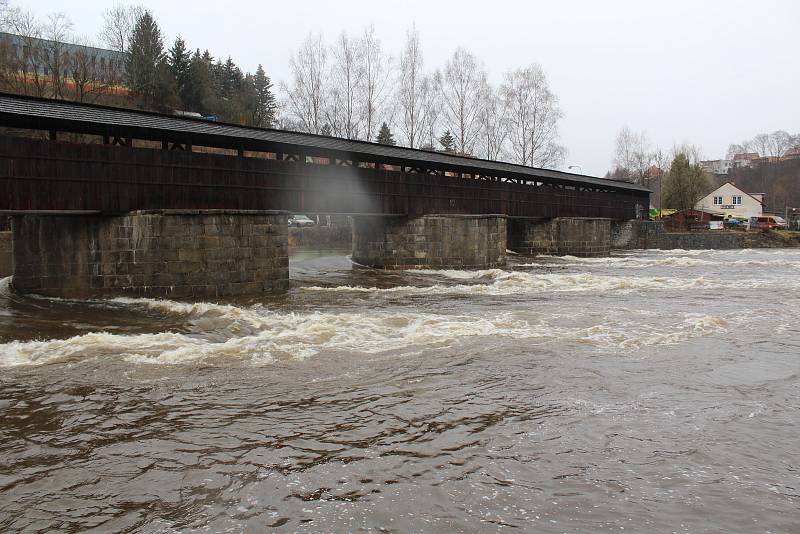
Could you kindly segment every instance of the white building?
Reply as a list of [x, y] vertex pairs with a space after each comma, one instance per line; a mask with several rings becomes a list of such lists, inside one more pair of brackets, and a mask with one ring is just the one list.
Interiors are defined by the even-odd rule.
[[732, 167], [736, 168], [740, 168], [751, 167], [754, 161], [759, 159], [759, 153], [738, 153], [733, 156], [732, 163]]
[[700, 167], [710, 173], [715, 174], [722, 174], [726, 175], [729, 171], [732, 166], [732, 160], [721, 159], [719, 160], [708, 160], [700, 162]]
[[752, 217], [763, 215], [763, 209], [764, 193], [747, 194], [730, 182], [724, 184], [698, 201], [695, 206], [696, 209], [724, 215], [729, 214], [740, 219], [748, 219]]

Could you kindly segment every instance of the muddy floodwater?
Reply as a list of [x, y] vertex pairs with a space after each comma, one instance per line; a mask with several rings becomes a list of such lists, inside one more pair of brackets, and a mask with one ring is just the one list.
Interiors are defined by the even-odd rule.
[[559, 258], [513, 259], [505, 270], [379, 272], [352, 266], [345, 252], [297, 251], [291, 261], [292, 290], [285, 296], [225, 303], [186, 303], [139, 299], [81, 302], [19, 297], [0, 281], [0, 532], [495, 532], [800, 532], [800, 250], [688, 251], [635, 251], [598, 259]]

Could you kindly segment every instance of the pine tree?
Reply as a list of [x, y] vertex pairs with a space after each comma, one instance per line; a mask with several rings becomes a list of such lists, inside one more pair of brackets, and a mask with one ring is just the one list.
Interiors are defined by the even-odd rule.
[[177, 81], [166, 59], [160, 61], [156, 68], [156, 77], [153, 97], [153, 101], [150, 107], [165, 112], [170, 112], [175, 109], [180, 105], [180, 99], [178, 93]]
[[259, 64], [255, 75], [253, 78], [253, 83], [255, 91], [255, 107], [253, 115], [253, 122], [255, 126], [271, 128], [276, 118], [276, 112], [277, 106], [274, 94], [272, 92], [272, 84], [270, 79], [266, 74], [261, 64]]
[[212, 91], [210, 75], [208, 68], [209, 62], [200, 54], [199, 49], [194, 54], [190, 62], [188, 73], [188, 82], [181, 97], [184, 105], [187, 109], [206, 114], [209, 110], [206, 105], [207, 100]]
[[219, 74], [220, 76], [220, 96], [224, 98], [231, 98], [238, 89], [243, 77], [241, 70], [235, 64], [229, 56], [225, 63], [221, 65]]
[[164, 58], [163, 39], [160, 29], [149, 11], [145, 10], [136, 21], [126, 59], [126, 71], [128, 86], [131, 91], [142, 98], [146, 106], [150, 106], [154, 98], [159, 75], [158, 67]]
[[324, 124], [320, 131], [320, 135], [327, 136], [331, 136], [332, 134], [332, 130], [329, 124], [327, 123], [325, 124]]
[[449, 130], [446, 130], [443, 135], [439, 138], [439, 142], [443, 148], [444, 152], [453, 152], [455, 147], [455, 139]]
[[181, 37], [177, 37], [173, 45], [168, 52], [168, 64], [176, 82], [177, 91], [182, 101], [185, 101], [185, 94], [189, 80], [189, 73], [191, 61], [191, 57], [189, 52], [186, 48], [185, 42]]
[[380, 144], [395, 146], [396, 142], [391, 132], [389, 127], [386, 122], [383, 122], [376, 138], [376, 142]]

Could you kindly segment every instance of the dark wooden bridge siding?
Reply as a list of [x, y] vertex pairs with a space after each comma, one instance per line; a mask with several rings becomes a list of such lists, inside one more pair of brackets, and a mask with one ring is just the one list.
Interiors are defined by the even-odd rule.
[[500, 177], [474, 178], [334, 165], [327, 165], [223, 155], [93, 144], [75, 144], [0, 135], [0, 210], [96, 210], [104, 212], [126, 212], [135, 210], [180, 208], [197, 209], [207, 208], [285, 210], [301, 213], [390, 214], [502, 214], [525, 217], [597, 217], [631, 219], [637, 217], [637, 208], [647, 210], [647, 193], [612, 191], [595, 191], [552, 184], [537, 185], [505, 181]]

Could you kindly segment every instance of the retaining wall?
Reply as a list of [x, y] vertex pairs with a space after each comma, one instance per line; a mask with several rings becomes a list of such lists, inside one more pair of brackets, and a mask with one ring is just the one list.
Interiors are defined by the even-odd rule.
[[664, 223], [659, 221], [631, 220], [626, 220], [622, 221], [612, 221], [611, 226], [611, 249], [635, 249], [658, 248], [660, 236], [665, 232]]
[[794, 248], [800, 246], [800, 239], [795, 236], [786, 236], [770, 231], [757, 231], [735, 232], [720, 231], [718, 232], [700, 232], [666, 233], [660, 234], [654, 246], [649, 248], [668, 249], [733, 249], [756, 248]]

